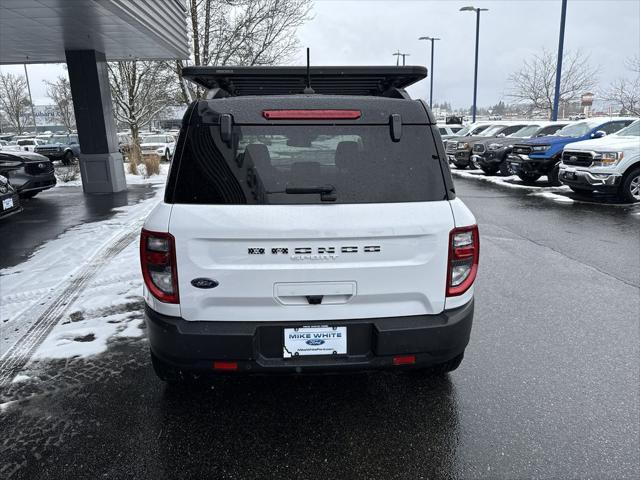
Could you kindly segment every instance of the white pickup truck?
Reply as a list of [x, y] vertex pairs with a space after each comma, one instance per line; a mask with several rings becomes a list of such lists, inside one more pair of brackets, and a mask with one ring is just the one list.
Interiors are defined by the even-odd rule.
[[629, 126], [615, 133], [601, 138], [571, 143], [563, 151], [559, 174], [560, 181], [569, 186], [575, 191], [586, 193], [596, 190], [615, 193], [623, 200], [629, 202], [640, 202], [640, 120], [637, 120]]

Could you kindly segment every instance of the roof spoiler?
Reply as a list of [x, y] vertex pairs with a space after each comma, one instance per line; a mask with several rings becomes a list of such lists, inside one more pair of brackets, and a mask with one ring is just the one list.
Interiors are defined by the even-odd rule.
[[282, 95], [303, 94], [309, 79], [316, 94], [335, 95], [375, 96], [394, 98], [410, 99], [404, 88], [427, 77], [427, 68], [420, 66], [355, 66], [343, 67], [339, 66], [285, 67], [224, 67], [195, 66], [182, 68], [182, 77], [210, 90], [207, 98], [221, 98], [233, 96], [266, 95]]

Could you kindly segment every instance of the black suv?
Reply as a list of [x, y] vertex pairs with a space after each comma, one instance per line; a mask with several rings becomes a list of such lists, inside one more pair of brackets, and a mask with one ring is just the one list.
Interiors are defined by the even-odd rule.
[[56, 185], [56, 179], [52, 162], [46, 157], [37, 153], [13, 151], [0, 151], [0, 175], [7, 177], [22, 198], [29, 198], [33, 197], [42, 191], [50, 188]]

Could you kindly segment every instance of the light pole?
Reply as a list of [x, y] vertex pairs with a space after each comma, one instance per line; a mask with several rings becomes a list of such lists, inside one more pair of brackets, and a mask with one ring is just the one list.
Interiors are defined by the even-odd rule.
[[561, 20], [558, 52], [556, 77], [552, 117], [552, 121], [556, 121], [558, 116], [558, 109], [560, 96], [562, 63], [564, 39], [565, 27], [567, 0], [562, 0], [561, 15]]
[[478, 62], [479, 37], [480, 17], [480, 12], [489, 10], [484, 8], [476, 8], [472, 6], [461, 7], [459, 11], [475, 11], [477, 16], [476, 21], [476, 35], [475, 58], [474, 83], [473, 105], [472, 110], [472, 122], [476, 122], [477, 98], [477, 84]]
[[[31, 94], [30, 84], [26, 63], [23, 64], [28, 90], [29, 100], [31, 108], [33, 122], [34, 128], [34, 135], [37, 135], [37, 126], [35, 114], [34, 107]], [[19, 134], [22, 132], [18, 132]]]
[[405, 66], [405, 57], [411, 55], [408, 53], [402, 53], [398, 50], [397, 52], [392, 55], [397, 57], [397, 61], [396, 65], [399, 66], [400, 55], [401, 57], [402, 55], [402, 65]]
[[429, 40], [431, 43], [431, 58], [429, 76], [430, 74], [430, 88], [429, 105], [432, 109], [433, 91], [433, 79], [434, 57], [434, 42], [440, 40], [439, 38], [424, 36], [419, 38], [419, 40]]

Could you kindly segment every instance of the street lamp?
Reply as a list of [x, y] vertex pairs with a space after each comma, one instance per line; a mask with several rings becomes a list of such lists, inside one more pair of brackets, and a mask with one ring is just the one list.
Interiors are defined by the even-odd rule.
[[402, 53], [398, 50], [397, 52], [392, 55], [397, 57], [397, 64], [395, 65], [399, 66], [399, 61], [401, 55], [402, 57], [402, 65], [405, 66], [405, 60], [406, 56], [410, 56], [410, 54], [408, 53]]
[[476, 35], [475, 58], [474, 83], [473, 105], [472, 110], [472, 120], [474, 123], [476, 119], [477, 99], [477, 84], [478, 62], [479, 37], [480, 17], [480, 12], [489, 10], [484, 8], [476, 8], [472, 6], [466, 6], [461, 8], [460, 7], [460, 11], [475, 11], [477, 16], [476, 23]]
[[426, 36], [422, 36], [424, 37], [419, 37], [419, 40], [427, 40], [431, 42], [431, 61], [429, 75], [430, 73], [430, 88], [429, 105], [432, 109], [433, 91], [433, 82], [434, 48], [434, 42], [442, 39], [433, 37]]
[[564, 41], [566, 14], [567, 0], [562, 0], [560, 32], [557, 62], [556, 78], [552, 116], [552, 120], [557, 122], [558, 112], [558, 108], [560, 96], [562, 62]]

